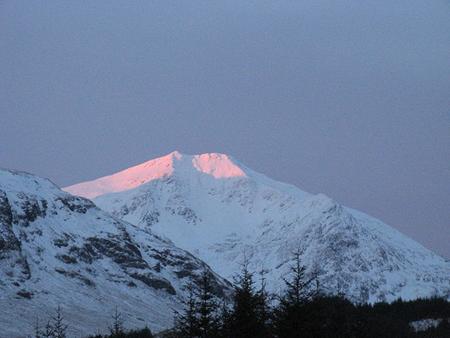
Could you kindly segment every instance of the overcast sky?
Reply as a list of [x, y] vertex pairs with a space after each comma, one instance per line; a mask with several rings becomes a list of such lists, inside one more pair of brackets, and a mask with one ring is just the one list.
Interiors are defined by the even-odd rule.
[[102, 176], [175, 150], [185, 153], [222, 152], [230, 154], [255, 170], [313, 193], [322, 192], [342, 203], [373, 215], [450, 259], [450, 0], [425, 0], [168, 1], [4, 1], [0, 3], [0, 166], [28, 171], [51, 179], [62, 186]]

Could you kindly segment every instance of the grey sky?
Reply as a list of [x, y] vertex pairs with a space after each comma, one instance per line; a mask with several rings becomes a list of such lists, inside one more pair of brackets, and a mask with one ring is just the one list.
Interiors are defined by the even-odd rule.
[[0, 1], [0, 166], [24, 170], [48, 177], [62, 186], [102, 176], [175, 150], [186, 153], [219, 152], [229, 153], [253, 169], [311, 192], [323, 192], [344, 204], [372, 214], [450, 259], [450, 71], [450, 0], [424, 0], [185, 1]]

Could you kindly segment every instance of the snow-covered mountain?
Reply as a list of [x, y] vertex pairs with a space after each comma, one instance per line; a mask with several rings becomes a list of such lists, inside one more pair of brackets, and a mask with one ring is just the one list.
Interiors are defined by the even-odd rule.
[[0, 337], [13, 337], [32, 333], [35, 320], [39, 316], [41, 323], [53, 315], [56, 308], [59, 304], [68, 323], [71, 336], [80, 336], [106, 330], [116, 306], [123, 313], [126, 327], [143, 327], [147, 325], [155, 331], [173, 325], [173, 309], [179, 309], [187, 283], [198, 283], [204, 270], [212, 276], [216, 294], [220, 297], [229, 292], [229, 284], [210, 270], [206, 264], [192, 255], [155, 235], [146, 227], [137, 227], [118, 219], [99, 209], [90, 200], [65, 193], [49, 181], [26, 173], [4, 170], [0, 170]]
[[77, 184], [64, 189], [68, 192], [93, 199], [97, 205], [117, 217], [136, 225], [141, 229], [150, 229], [161, 236], [170, 239], [176, 245], [193, 253], [205, 261], [218, 273], [229, 279], [239, 270], [241, 264], [247, 260], [254, 271], [266, 269], [268, 286], [276, 292], [281, 286], [280, 276], [287, 274], [293, 252], [301, 250], [304, 264], [308, 266], [310, 272], [318, 274], [322, 291], [330, 293], [342, 293], [355, 302], [384, 300], [391, 301], [399, 297], [406, 299], [435, 296], [450, 297], [450, 264], [442, 258], [380, 221], [367, 215], [343, 206], [323, 194], [313, 195], [302, 191], [296, 187], [275, 181], [246, 167], [230, 157], [222, 154], [185, 155], [175, 152], [168, 155], [93, 181]]

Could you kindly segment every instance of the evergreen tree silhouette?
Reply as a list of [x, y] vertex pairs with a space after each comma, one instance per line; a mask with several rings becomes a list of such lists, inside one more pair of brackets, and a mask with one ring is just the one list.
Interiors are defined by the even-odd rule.
[[114, 312], [112, 316], [112, 323], [110, 327], [109, 328], [111, 334], [110, 337], [113, 338], [120, 338], [124, 337], [125, 330], [124, 329], [124, 321], [121, 312], [119, 312], [117, 306], [116, 306]]
[[65, 323], [64, 317], [63, 316], [61, 307], [58, 305], [55, 316], [52, 319], [52, 327], [53, 331], [52, 338], [66, 338], [66, 332], [68, 327]]
[[183, 313], [177, 313], [175, 317], [175, 322], [176, 332], [179, 337], [184, 337], [188, 338], [195, 337], [199, 335], [199, 323], [197, 314], [198, 304], [193, 284], [189, 284], [187, 288], [188, 294], [187, 300], [184, 303], [184, 308]]
[[288, 278], [283, 278], [286, 289], [280, 298], [279, 303], [274, 312], [274, 332], [277, 337], [287, 338], [304, 337], [305, 320], [309, 316], [305, 310], [305, 306], [313, 297], [316, 293], [316, 289], [312, 287], [317, 279], [315, 275], [311, 276], [307, 276], [306, 272], [306, 268], [301, 261], [301, 251], [299, 250], [293, 254], [293, 263], [290, 268], [290, 273]]
[[235, 287], [233, 299], [233, 305], [230, 318], [231, 337], [240, 338], [249, 337], [262, 338], [269, 337], [269, 331], [266, 323], [268, 315], [268, 311], [266, 294], [264, 281], [261, 289], [257, 292], [254, 285], [253, 274], [249, 271], [247, 261], [242, 266], [241, 272], [235, 279]]
[[53, 338], [54, 336], [54, 330], [50, 320], [48, 320], [42, 332], [42, 337], [47, 338]]
[[212, 281], [212, 277], [210, 273], [205, 270], [201, 277], [200, 285], [198, 295], [198, 333], [200, 338], [208, 338], [213, 337], [217, 335], [219, 330], [219, 324], [218, 313], [219, 307], [216, 299], [213, 293]]
[[176, 314], [175, 325], [175, 332], [179, 337], [188, 338], [192, 338], [196, 337], [205, 338], [216, 337], [219, 333], [220, 329], [219, 312], [219, 306], [213, 292], [212, 277], [210, 273], [205, 270], [201, 275], [198, 287], [196, 290], [192, 284], [188, 288], [189, 293], [188, 298], [185, 303], [185, 307], [182, 314]]

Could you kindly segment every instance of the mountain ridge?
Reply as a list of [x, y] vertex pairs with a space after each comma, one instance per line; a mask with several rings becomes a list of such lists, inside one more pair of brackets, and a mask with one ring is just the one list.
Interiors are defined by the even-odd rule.
[[[310, 267], [310, 273], [319, 273], [323, 291], [330, 294], [342, 293], [355, 302], [392, 301], [399, 297], [408, 299], [438, 295], [449, 298], [450, 292], [450, 266], [440, 257], [381, 221], [356, 210], [345, 207], [323, 194], [311, 195], [291, 185], [275, 181], [244, 166], [229, 156], [215, 153], [198, 155], [183, 155], [175, 152], [177, 162], [180, 166], [170, 173], [141, 183], [130, 189], [105, 193], [93, 199], [98, 206], [114, 215], [140, 227], [148, 228], [203, 259], [219, 274], [230, 279], [237, 271], [243, 260], [249, 259], [251, 267], [256, 270], [268, 268], [268, 286], [275, 291], [280, 289], [279, 277], [287, 273], [291, 251], [302, 250], [305, 263]], [[213, 176], [214, 170], [199, 170], [191, 162], [197, 158], [204, 158], [208, 169], [218, 162], [238, 167], [245, 175]], [[84, 188], [89, 187], [88, 183], [82, 183]]]

